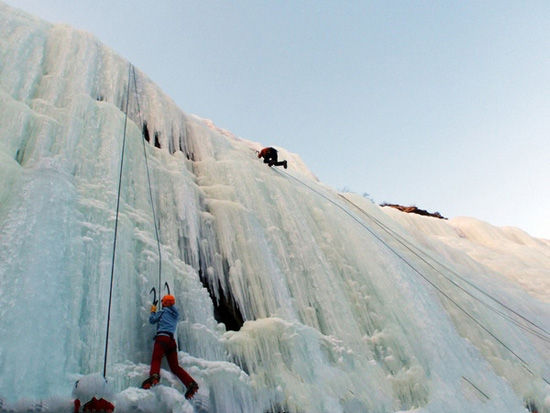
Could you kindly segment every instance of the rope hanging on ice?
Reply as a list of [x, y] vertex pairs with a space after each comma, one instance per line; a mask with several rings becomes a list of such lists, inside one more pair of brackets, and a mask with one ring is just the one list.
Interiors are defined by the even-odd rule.
[[[162, 276], [162, 259], [157, 220], [153, 199], [149, 165], [145, 142], [145, 136], [142, 128], [142, 141], [144, 157], [146, 167], [148, 186], [149, 196], [152, 212], [154, 224], [157, 247], [159, 257], [158, 268], [158, 288], [159, 294], [161, 290]], [[131, 69], [133, 74], [134, 90], [134, 94], [136, 101], [140, 123], [140, 125], [143, 125], [143, 122], [139, 100], [139, 96], [137, 92], [137, 86], [135, 70], [132, 64]]]
[[[533, 376], [536, 376], [527, 362], [516, 353], [493, 333], [478, 320], [435, 284], [417, 269], [404, 257], [387, 243], [377, 234], [373, 231], [359, 219], [344, 207], [299, 179], [288, 173], [277, 169], [274, 170], [278, 173], [285, 175], [293, 179], [299, 183], [325, 199], [340, 209], [354, 220], [405, 263], [408, 266], [441, 294], [457, 307], [461, 311], [469, 318], [503, 347], [520, 361], [522, 366]], [[541, 378], [549, 385], [550, 381], [541, 375]]]
[[[135, 70], [130, 62], [128, 72], [128, 80], [126, 93], [125, 116], [123, 132], [123, 138], [117, 196], [116, 212], [111, 270], [106, 332], [104, 356], [103, 377], [106, 378], [106, 370], [108, 354], [108, 348], [113, 287], [118, 226], [123, 169], [128, 116], [128, 111], [130, 95], [131, 78], [133, 74], [134, 94], [138, 109], [140, 124], [143, 124], [137, 89]], [[143, 151], [146, 169], [149, 195], [152, 212], [159, 259], [158, 268], [158, 291], [161, 292], [162, 272], [162, 259], [156, 213], [154, 206], [151, 181], [150, 176], [150, 171], [144, 137], [142, 132]]]
[[[550, 344], [550, 333], [544, 328], [533, 322], [524, 316], [462, 276], [455, 271], [428, 254], [407, 241], [406, 239], [360, 207], [356, 204], [341, 194], [339, 196], [352, 205], [366, 216], [427, 265], [465, 293], [491, 310], [524, 330], [534, 335], [544, 341]], [[508, 315], [498, 310], [481, 300], [450, 278], [424, 258], [421, 254], [423, 254], [441, 267], [469, 285], [476, 290], [515, 315], [534, 327], [540, 331], [535, 330], [520, 323]]]
[[106, 378], [106, 369], [108, 353], [108, 346], [110, 326], [110, 317], [111, 313], [112, 297], [114, 274], [116, 250], [119, 213], [121, 189], [121, 185], [123, 169], [125, 149], [126, 135], [128, 114], [129, 94], [130, 85], [131, 63], [128, 70], [128, 80], [126, 98], [125, 117], [123, 135], [123, 141], [122, 146], [120, 167], [118, 187], [115, 223], [112, 259], [108, 308], [107, 322], [104, 354], [103, 377]]

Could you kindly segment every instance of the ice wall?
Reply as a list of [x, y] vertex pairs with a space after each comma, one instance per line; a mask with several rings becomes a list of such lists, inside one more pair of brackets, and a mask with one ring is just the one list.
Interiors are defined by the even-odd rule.
[[[135, 389], [146, 376], [154, 329], [147, 324], [150, 288], [157, 284], [158, 257], [141, 139], [145, 135], [162, 250], [163, 280], [171, 284], [183, 317], [177, 329], [181, 363], [199, 382], [210, 412], [391, 412], [395, 411], [450, 412], [520, 412], [528, 398], [542, 411], [550, 411], [550, 388], [541, 377], [550, 378], [549, 344], [525, 332], [449, 282], [396, 239], [396, 234], [549, 330], [548, 298], [533, 282], [547, 283], [550, 266], [548, 243], [521, 235], [522, 245], [495, 256], [496, 229], [473, 222], [467, 230], [435, 219], [420, 220], [384, 210], [360, 197], [347, 194], [349, 202], [317, 181], [297, 156], [282, 149], [280, 155], [290, 161], [287, 172], [268, 168], [255, 157], [261, 145], [241, 139], [203, 119], [185, 114], [138, 69], [130, 89], [108, 365], [108, 377], [115, 388], [117, 411], [202, 411], [181, 398], [182, 386], [170, 373], [163, 371], [163, 385], [151, 392]], [[102, 371], [116, 199], [129, 75], [128, 63], [85, 32], [45, 23], [0, 3], [0, 380], [0, 408], [21, 399], [36, 400], [68, 397], [76, 377]], [[518, 354], [531, 370], [464, 313], [454, 303], [463, 307]], [[511, 256], [519, 277], [497, 263], [502, 256]], [[423, 274], [447, 295], [441, 294], [418, 274]], [[478, 240], [495, 243], [493, 250]]]

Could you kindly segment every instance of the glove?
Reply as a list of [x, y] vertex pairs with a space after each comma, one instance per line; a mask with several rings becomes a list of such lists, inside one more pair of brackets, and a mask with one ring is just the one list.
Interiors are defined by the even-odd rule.
[[153, 312], [151, 313], [156, 312], [157, 308], [156, 305], [152, 305], [151, 308], [151, 312]]

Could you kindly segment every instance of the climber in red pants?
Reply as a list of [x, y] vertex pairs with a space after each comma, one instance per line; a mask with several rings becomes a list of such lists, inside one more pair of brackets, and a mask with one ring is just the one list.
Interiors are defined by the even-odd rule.
[[183, 383], [187, 389], [185, 396], [188, 399], [192, 398], [197, 391], [199, 387], [195, 380], [182, 368], [178, 365], [177, 346], [174, 335], [179, 315], [177, 308], [175, 306], [175, 298], [171, 295], [165, 295], [162, 299], [163, 310], [156, 312], [156, 305], [151, 306], [151, 314], [149, 320], [151, 324], [158, 324], [155, 340], [150, 371], [150, 377], [143, 382], [142, 388], [148, 389], [157, 384], [160, 380], [160, 367], [163, 356], [166, 356], [170, 369]]

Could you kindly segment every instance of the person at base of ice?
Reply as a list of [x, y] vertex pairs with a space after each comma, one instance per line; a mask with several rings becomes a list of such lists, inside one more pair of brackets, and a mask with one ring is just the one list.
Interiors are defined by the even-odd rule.
[[[112, 390], [105, 378], [98, 374], [91, 374], [82, 377], [76, 381], [72, 394], [74, 398], [74, 413], [86, 412], [105, 413], [112, 413], [116, 407], [106, 399], [111, 399], [114, 395]], [[83, 403], [82, 410], [81, 409], [82, 403]], [[88, 401], [84, 403], [87, 399]]]
[[287, 162], [286, 160], [282, 161], [278, 161], [278, 152], [275, 148], [271, 147], [267, 147], [262, 149], [262, 150], [258, 152], [258, 158], [264, 158], [263, 162], [268, 164], [270, 167], [273, 166], [284, 166], [285, 169], [287, 169]]
[[156, 305], [152, 305], [151, 312], [149, 320], [151, 324], [158, 324], [155, 339], [150, 371], [150, 377], [142, 383], [142, 388], [148, 389], [157, 384], [160, 380], [160, 367], [163, 356], [166, 356], [170, 369], [183, 383], [187, 389], [185, 396], [188, 399], [192, 398], [197, 391], [199, 387], [197, 383], [184, 369], [179, 366], [177, 355], [177, 346], [174, 335], [179, 316], [178, 310], [175, 306], [175, 297], [171, 295], [165, 295], [162, 299], [163, 310], [156, 312]]
[[[114, 405], [102, 398], [98, 399], [94, 397], [84, 405], [82, 411], [84, 413], [88, 412], [89, 413], [93, 412], [102, 413], [110, 413], [114, 412]], [[79, 399], [74, 400], [74, 413], [79, 413], [81, 403]]]

